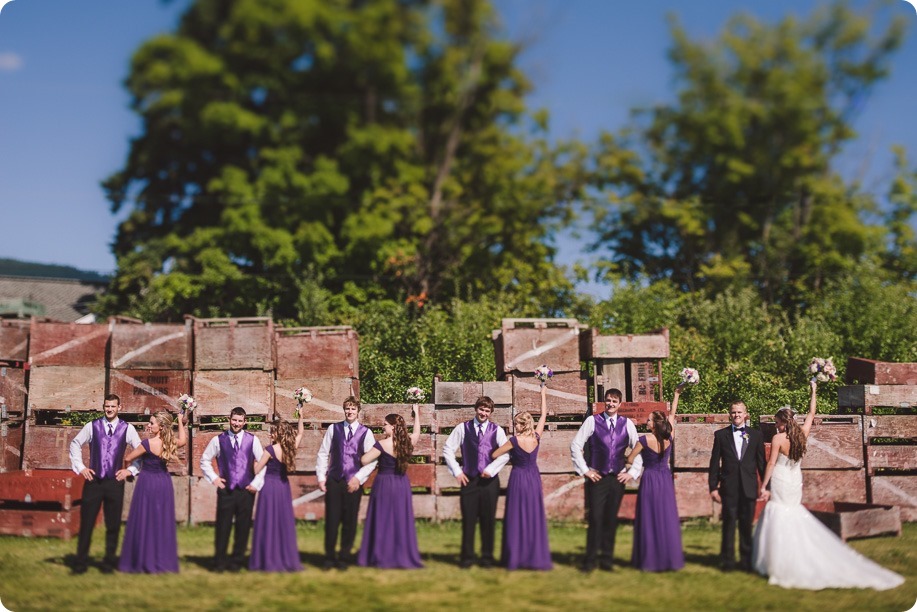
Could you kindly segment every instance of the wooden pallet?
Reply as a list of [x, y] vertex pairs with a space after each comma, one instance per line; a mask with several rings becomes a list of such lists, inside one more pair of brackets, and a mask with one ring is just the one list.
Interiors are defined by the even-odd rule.
[[[546, 394], [548, 415], [552, 417], [564, 417], [569, 416], [585, 418], [589, 412], [590, 406], [587, 390], [588, 381], [585, 373], [578, 372], [555, 373], [554, 377], [548, 381]], [[513, 402], [515, 413], [526, 411], [530, 412], [536, 419], [540, 412], [541, 400], [541, 384], [533, 375], [516, 374], [509, 377], [513, 385]]]

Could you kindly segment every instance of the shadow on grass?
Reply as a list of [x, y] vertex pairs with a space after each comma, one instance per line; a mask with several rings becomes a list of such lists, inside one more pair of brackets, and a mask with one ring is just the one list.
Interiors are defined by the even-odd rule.
[[720, 556], [716, 553], [693, 553], [686, 550], [684, 554], [686, 563], [694, 563], [716, 569], [720, 569]]
[[208, 571], [216, 571], [216, 558], [212, 555], [204, 556], [184, 555], [179, 560], [190, 563]]

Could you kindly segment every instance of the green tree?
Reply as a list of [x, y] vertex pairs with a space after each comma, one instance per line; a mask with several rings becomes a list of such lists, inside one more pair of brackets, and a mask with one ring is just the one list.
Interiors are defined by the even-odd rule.
[[679, 287], [720, 289], [754, 282], [768, 301], [791, 304], [803, 301], [808, 289], [818, 289], [827, 278], [847, 271], [882, 244], [886, 229], [865, 222], [867, 214], [876, 211], [875, 202], [830, 169], [832, 160], [854, 135], [851, 121], [873, 87], [887, 74], [890, 54], [900, 45], [905, 24], [900, 20], [885, 21], [885, 28], [873, 27], [872, 15], [856, 14], [843, 2], [822, 9], [803, 21], [790, 16], [771, 26], [744, 15], [733, 18], [715, 43], [694, 42], [676, 21], [671, 25], [674, 40], [670, 53], [678, 85], [677, 102], [644, 110], [634, 128], [616, 136], [605, 134], [598, 144], [596, 181], [609, 202], [597, 208], [598, 223], [603, 229], [598, 245], [610, 250], [609, 272], [629, 278], [672, 279]]
[[194, 314], [248, 315], [264, 313], [304, 323], [320, 323], [343, 305], [381, 298], [446, 303], [451, 297], [507, 294], [556, 310], [569, 300], [571, 285], [552, 261], [551, 235], [572, 216], [566, 203], [580, 194], [582, 160], [588, 150], [574, 142], [550, 144], [545, 116], [528, 114], [522, 99], [531, 86], [516, 66], [519, 46], [500, 38], [488, 0], [197, 0], [187, 9], [175, 34], [153, 38], [135, 52], [126, 84], [144, 128], [131, 145], [125, 166], [103, 182], [114, 212], [130, 210], [113, 243], [119, 266], [102, 310], [160, 318]]

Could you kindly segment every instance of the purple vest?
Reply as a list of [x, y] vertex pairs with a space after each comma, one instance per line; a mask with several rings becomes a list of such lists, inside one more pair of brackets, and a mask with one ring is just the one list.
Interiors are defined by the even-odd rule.
[[120, 420], [112, 435], [108, 436], [108, 421], [104, 418], [97, 418], [92, 423], [92, 440], [90, 446], [90, 467], [94, 472], [96, 478], [104, 479], [113, 478], [120, 467], [117, 463], [123, 461], [124, 454], [126, 447], [126, 437], [127, 425], [125, 421]]
[[362, 467], [361, 458], [363, 454], [364, 440], [370, 430], [358, 423], [351, 439], [346, 441], [345, 422], [334, 423], [334, 434], [332, 440], [330, 455], [329, 477], [338, 480], [350, 481]]
[[472, 419], [464, 424], [465, 429], [462, 450], [463, 473], [472, 478], [479, 476], [491, 461], [491, 454], [497, 448], [496, 437], [497, 426], [491, 423], [485, 430], [480, 439], [478, 439], [476, 420]]
[[623, 468], [625, 463], [625, 455], [629, 442], [626, 425], [626, 417], [618, 416], [615, 428], [610, 428], [604, 415], [595, 415], [594, 420], [594, 432], [591, 438], [592, 448], [591, 466], [603, 476], [612, 473], [618, 474]]
[[247, 487], [252, 481], [254, 477], [253, 467], [254, 463], [253, 447], [254, 437], [251, 433], [243, 431], [239, 451], [234, 450], [232, 443], [232, 436], [228, 430], [219, 435], [220, 452], [217, 461], [221, 477], [225, 479], [229, 490]]

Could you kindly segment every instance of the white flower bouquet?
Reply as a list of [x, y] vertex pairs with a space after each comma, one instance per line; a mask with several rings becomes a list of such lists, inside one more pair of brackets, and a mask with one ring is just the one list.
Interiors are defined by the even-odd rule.
[[684, 368], [681, 372], [681, 376], [683, 384], [688, 384], [692, 385], [696, 384], [700, 381], [699, 373], [696, 369], [690, 368]]
[[197, 407], [197, 403], [195, 399], [191, 396], [187, 394], [182, 394], [177, 401], [182, 414], [189, 413], [193, 411]]
[[543, 365], [535, 369], [535, 376], [540, 382], [543, 387], [551, 377], [552, 378], [554, 374], [553, 370], [546, 365]]
[[298, 402], [298, 407], [293, 415], [299, 419], [300, 414], [300, 410], [304, 404], [312, 402], [313, 395], [309, 389], [304, 387], [298, 387], [293, 394], [293, 398]]
[[812, 376], [813, 381], [823, 382], [834, 381], [837, 377], [837, 372], [836, 367], [833, 363], [832, 358], [816, 358], [812, 359], [808, 367], [808, 371]]
[[406, 399], [408, 403], [417, 404], [422, 403], [425, 399], [425, 392], [420, 388], [415, 386], [407, 389], [406, 392]]

